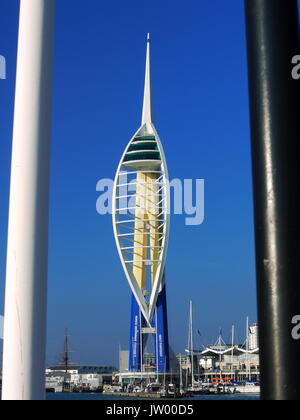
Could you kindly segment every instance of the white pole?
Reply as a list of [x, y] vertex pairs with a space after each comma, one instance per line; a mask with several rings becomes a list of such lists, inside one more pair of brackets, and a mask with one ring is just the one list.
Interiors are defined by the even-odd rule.
[[48, 237], [49, 169], [51, 120], [51, 92], [54, 20], [54, 10], [55, 0], [20, 0], [20, 17], [13, 142], [11, 176], [6, 282], [4, 338], [3, 381], [2, 400], [41, 400], [45, 398], [45, 360], [46, 338], [47, 277]]

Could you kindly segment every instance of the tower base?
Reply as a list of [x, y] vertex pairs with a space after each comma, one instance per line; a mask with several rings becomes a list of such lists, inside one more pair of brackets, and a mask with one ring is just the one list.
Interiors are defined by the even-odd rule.
[[144, 352], [149, 338], [153, 335], [154, 343], [155, 363], [151, 366], [158, 372], [165, 372], [169, 371], [170, 365], [169, 347], [168, 328], [167, 310], [166, 291], [166, 287], [164, 286], [158, 297], [157, 303], [152, 322], [152, 328], [148, 328], [145, 320], [141, 312], [138, 304], [134, 296], [132, 296], [131, 317], [130, 340], [129, 365], [129, 372], [140, 372], [143, 370], [144, 360]]

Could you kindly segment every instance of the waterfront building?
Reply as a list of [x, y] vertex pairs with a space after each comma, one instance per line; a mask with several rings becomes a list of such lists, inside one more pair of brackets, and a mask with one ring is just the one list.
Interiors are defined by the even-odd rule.
[[115, 377], [116, 367], [110, 366], [69, 366], [67, 369], [67, 373], [65, 368], [61, 366], [54, 366], [46, 369], [46, 389], [58, 392], [62, 392], [66, 383], [67, 383], [70, 390], [82, 389], [94, 391], [95, 390], [103, 389], [105, 385], [110, 386], [114, 380]]
[[[201, 352], [194, 352], [194, 374], [197, 379], [208, 381], [212, 381], [219, 376], [230, 378], [238, 382], [253, 381], [260, 381], [260, 369], [259, 348], [248, 350], [244, 346], [238, 345], [226, 345], [225, 342], [222, 346], [218, 345], [209, 346]], [[191, 372], [191, 356], [189, 353], [187, 357], [183, 358], [182, 369]]]

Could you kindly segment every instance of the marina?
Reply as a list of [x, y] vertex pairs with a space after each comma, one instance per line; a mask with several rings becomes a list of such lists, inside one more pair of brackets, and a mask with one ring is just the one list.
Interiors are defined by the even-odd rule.
[[129, 356], [129, 351], [119, 349], [119, 368], [111, 366], [78, 366], [73, 362], [71, 362], [69, 344], [69, 333], [65, 333], [63, 358], [58, 366], [49, 367], [46, 371], [46, 389], [48, 393], [101, 393], [106, 396], [141, 399], [175, 399], [194, 398], [201, 395], [228, 395], [245, 394], [260, 395], [260, 370], [258, 340], [257, 341], [258, 328], [256, 324], [249, 326], [249, 319], [246, 320], [246, 332], [248, 331], [244, 345], [236, 345], [233, 333], [231, 345], [226, 345], [222, 337], [221, 332], [215, 344], [200, 351], [194, 349], [193, 316], [193, 305], [190, 301], [189, 310], [189, 328], [188, 348], [184, 354], [178, 354], [171, 358], [170, 370], [160, 372], [155, 364], [155, 354], [145, 353], [143, 357], [143, 363], [141, 372], [132, 372], [128, 370]]
[[[98, 401], [102, 402], [133, 401], [139, 401], [133, 396], [124, 397], [122, 396], [115, 396], [111, 395], [107, 396], [104, 394], [63, 394], [60, 393], [56, 394], [47, 394], [47, 400], [52, 401], [62, 400], [63, 401]], [[231, 401], [238, 401], [242, 400], [255, 401], [259, 401], [260, 397], [256, 395], [237, 394], [233, 395], [215, 395], [210, 395], [198, 396], [192, 399], [184, 400], [186, 399], [178, 400], [183, 402], [186, 401], [220, 401], [224, 400]], [[146, 401], [151, 401], [151, 399], [147, 399]], [[153, 399], [153, 401], [158, 401], [157, 399]], [[158, 400], [163, 402], [163, 399]]]

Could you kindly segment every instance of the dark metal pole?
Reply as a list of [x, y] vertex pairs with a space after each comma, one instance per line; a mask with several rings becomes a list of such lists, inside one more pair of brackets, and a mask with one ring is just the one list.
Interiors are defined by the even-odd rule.
[[292, 319], [300, 313], [300, 81], [292, 79], [292, 57], [300, 53], [298, 11], [297, 0], [245, 0], [248, 48], [249, 75], [253, 170], [257, 276], [262, 386], [262, 398], [269, 400], [300, 400], [300, 341], [292, 338]]

